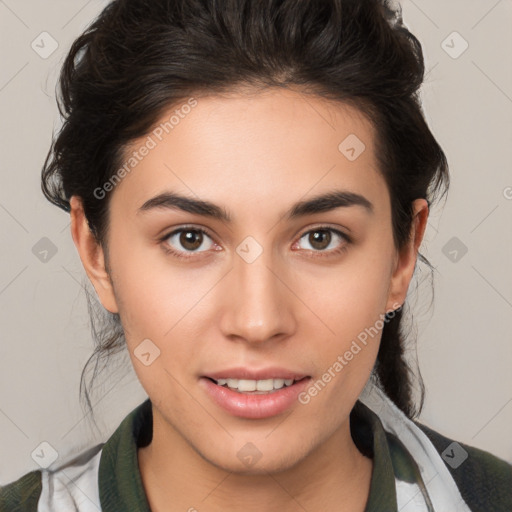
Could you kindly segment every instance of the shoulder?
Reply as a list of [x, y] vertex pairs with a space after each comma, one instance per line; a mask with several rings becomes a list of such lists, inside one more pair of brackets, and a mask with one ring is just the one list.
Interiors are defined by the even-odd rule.
[[40, 509], [56, 512], [67, 512], [71, 510], [79, 512], [90, 510], [101, 510], [100, 505], [98, 486], [98, 469], [102, 451], [103, 442], [82, 452], [70, 460], [64, 462], [59, 466], [53, 469], [34, 470], [24, 475], [17, 480], [0, 488], [0, 512], [36, 512]]
[[483, 450], [460, 443], [448, 438], [417, 421], [413, 422], [424, 432], [439, 453], [455, 481], [463, 498], [473, 512], [486, 512], [490, 510], [501, 511], [512, 511], [512, 465], [501, 459]]
[[34, 470], [24, 475], [17, 480], [4, 486], [0, 487], [0, 512], [37, 512], [38, 501], [41, 494], [42, 486], [41, 470]]

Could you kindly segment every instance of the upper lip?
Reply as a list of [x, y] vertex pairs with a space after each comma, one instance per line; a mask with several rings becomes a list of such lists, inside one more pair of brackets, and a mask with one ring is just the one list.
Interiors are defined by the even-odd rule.
[[233, 368], [225, 369], [214, 372], [210, 372], [204, 376], [215, 380], [228, 378], [254, 380], [279, 379], [288, 379], [299, 380], [309, 375], [304, 373], [286, 369], [279, 367], [270, 367], [259, 369], [255, 369], [240, 367], [235, 367]]

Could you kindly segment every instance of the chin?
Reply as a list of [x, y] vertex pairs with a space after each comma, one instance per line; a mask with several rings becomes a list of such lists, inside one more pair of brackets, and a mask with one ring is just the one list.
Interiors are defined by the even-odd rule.
[[199, 452], [202, 458], [219, 469], [236, 474], [252, 476], [265, 475], [282, 472], [290, 469], [297, 465], [308, 454], [300, 452], [305, 449], [303, 443], [300, 447], [295, 448], [289, 444], [284, 445], [280, 444], [281, 447], [286, 446], [286, 452], [279, 452], [277, 447], [269, 447], [258, 449], [255, 443], [248, 442], [243, 443], [241, 448], [233, 449], [233, 456], [227, 456], [226, 452], [215, 454], [206, 454]]

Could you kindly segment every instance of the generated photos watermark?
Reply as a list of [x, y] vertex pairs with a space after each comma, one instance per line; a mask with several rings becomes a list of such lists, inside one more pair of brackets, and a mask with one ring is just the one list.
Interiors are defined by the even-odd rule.
[[151, 150], [157, 147], [158, 143], [178, 125], [192, 110], [198, 103], [196, 99], [192, 97], [178, 109], [173, 112], [169, 119], [159, 124], [147, 137], [144, 143], [138, 149], [133, 151], [131, 155], [119, 169], [100, 187], [95, 188], [93, 192], [94, 197], [100, 200], [105, 198], [108, 192], [111, 192], [121, 181], [124, 177], [128, 174], [149, 154]]
[[385, 314], [380, 314], [373, 326], [366, 328], [358, 334], [357, 339], [353, 340], [348, 350], [343, 353], [343, 355], [339, 355], [332, 365], [322, 374], [322, 376], [309, 386], [306, 390], [301, 392], [298, 396], [298, 402], [306, 406], [311, 400], [311, 398], [317, 396], [337, 374], [339, 374], [349, 363], [367, 344], [369, 339], [372, 339], [381, 332], [385, 324], [394, 318], [397, 312], [401, 309], [402, 305], [395, 303], [393, 306], [393, 310]]

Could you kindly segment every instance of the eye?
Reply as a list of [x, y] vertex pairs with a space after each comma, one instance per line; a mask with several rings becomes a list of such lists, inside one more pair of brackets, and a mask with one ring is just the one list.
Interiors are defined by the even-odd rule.
[[183, 227], [168, 234], [161, 238], [161, 240], [164, 244], [164, 248], [167, 252], [172, 253], [177, 256], [186, 258], [188, 253], [205, 252], [215, 246], [214, 242], [204, 229], [193, 227]]
[[[213, 248], [215, 250], [223, 250], [212, 239], [205, 229], [194, 227], [181, 227], [162, 237], [160, 240], [166, 253], [171, 254], [176, 257], [185, 259], [192, 257], [194, 253], [204, 253]], [[322, 226], [305, 232], [300, 238], [299, 241], [294, 244], [293, 248], [298, 247], [316, 253], [315, 256], [329, 256], [340, 253], [346, 249], [351, 240], [349, 236], [338, 230], [327, 226]], [[310, 247], [300, 247], [302, 239]]]
[[297, 243], [300, 246], [300, 242], [304, 240], [306, 244], [306, 246], [299, 247], [310, 251], [328, 253], [337, 253], [347, 248], [347, 244], [351, 242], [350, 238], [340, 231], [330, 227], [322, 226], [309, 231], [303, 234]]

